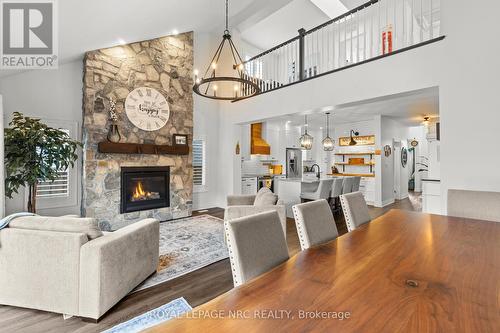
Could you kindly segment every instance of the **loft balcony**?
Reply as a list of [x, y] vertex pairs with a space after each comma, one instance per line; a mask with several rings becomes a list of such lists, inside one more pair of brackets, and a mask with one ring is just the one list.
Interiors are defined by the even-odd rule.
[[[440, 32], [440, 0], [372, 0], [310, 30], [300, 29], [297, 36], [284, 42], [245, 61], [245, 78], [251, 80], [259, 86], [261, 94], [353, 67], [444, 39]], [[250, 97], [249, 89], [243, 84], [238, 92], [239, 101]]]

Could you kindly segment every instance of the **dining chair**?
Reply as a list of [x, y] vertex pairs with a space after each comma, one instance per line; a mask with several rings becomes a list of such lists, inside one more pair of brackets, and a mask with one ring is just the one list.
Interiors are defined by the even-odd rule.
[[338, 205], [340, 195], [342, 194], [343, 182], [343, 178], [334, 178], [332, 189], [330, 196], [330, 201], [332, 204], [334, 209], [336, 210]]
[[332, 186], [334, 179], [327, 179], [323, 180], [320, 180], [319, 185], [316, 191], [314, 192], [302, 192], [300, 196], [303, 202], [307, 201], [311, 201], [323, 199], [327, 200], [329, 199], [332, 188]]
[[358, 191], [359, 192], [355, 192], [341, 195], [340, 199], [346, 222], [347, 227], [349, 232], [354, 230], [363, 224], [370, 222], [371, 220], [367, 204], [362, 193]]
[[352, 178], [354, 179], [353, 180], [351, 192], [355, 192], [359, 191], [360, 185], [361, 177], [357, 176]]
[[447, 206], [447, 215], [452, 216], [499, 222], [500, 222], [500, 192], [472, 191], [466, 190], [448, 189]]
[[354, 180], [354, 177], [348, 176], [347, 176], [343, 178], [343, 182], [342, 193], [343, 194], [351, 193]]
[[238, 286], [257, 276], [261, 275], [276, 266], [289, 259], [288, 247], [282, 229], [279, 216], [276, 210], [225, 221], [225, 230], [231, 266], [232, 268], [234, 286]]
[[295, 222], [302, 251], [316, 245], [325, 243], [338, 237], [338, 232], [330, 206], [326, 200], [318, 200], [295, 205], [292, 208], [294, 214]]

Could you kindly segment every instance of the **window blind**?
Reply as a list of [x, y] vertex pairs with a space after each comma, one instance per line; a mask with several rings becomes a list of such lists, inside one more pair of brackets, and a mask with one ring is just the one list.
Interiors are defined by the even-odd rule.
[[205, 140], [195, 140], [193, 142], [193, 182], [195, 186], [204, 186], [205, 184]]

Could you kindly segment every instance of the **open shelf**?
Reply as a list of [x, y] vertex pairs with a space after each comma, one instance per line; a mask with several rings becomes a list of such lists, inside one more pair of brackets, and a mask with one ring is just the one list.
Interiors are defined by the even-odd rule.
[[336, 153], [334, 154], [340, 156], [355, 155], [375, 155], [375, 152], [354, 152], [352, 153]]
[[374, 163], [356, 163], [340, 162], [336, 162], [335, 165], [352, 166], [372, 166], [376, 164]]

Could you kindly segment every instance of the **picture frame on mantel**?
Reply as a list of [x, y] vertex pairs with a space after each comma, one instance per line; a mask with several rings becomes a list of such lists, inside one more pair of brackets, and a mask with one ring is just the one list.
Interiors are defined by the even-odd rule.
[[188, 146], [188, 135], [182, 134], [173, 134], [172, 143], [175, 146]]

